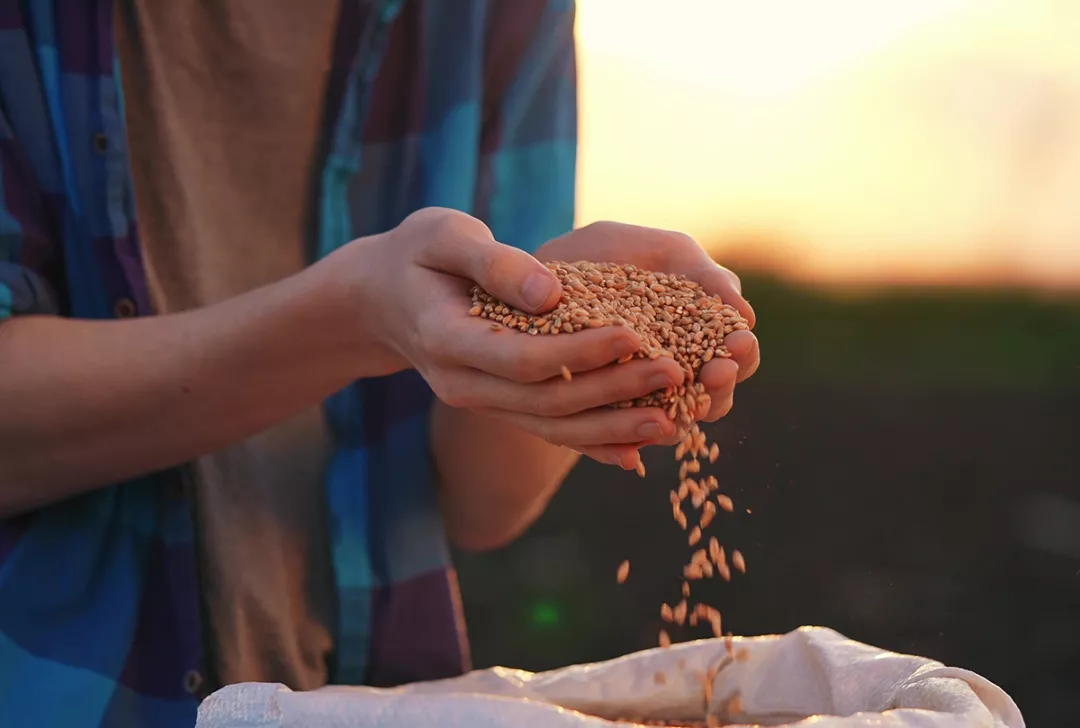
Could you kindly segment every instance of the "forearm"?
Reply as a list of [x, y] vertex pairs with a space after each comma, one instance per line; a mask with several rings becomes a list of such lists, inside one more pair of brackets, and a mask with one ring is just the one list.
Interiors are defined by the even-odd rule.
[[449, 537], [456, 546], [468, 550], [484, 550], [499, 547], [514, 539], [535, 521], [580, 456], [572, 450], [552, 445], [533, 435], [494, 419], [467, 410], [452, 408], [436, 400], [432, 410], [431, 437], [434, 457], [440, 480], [442, 509]]
[[214, 306], [181, 314], [116, 321], [93, 321], [31, 316], [0, 322], [0, 515], [23, 511], [114, 482], [171, 466], [212, 451], [257, 432], [317, 402], [366, 372], [347, 319], [350, 309], [322, 266], [317, 266], [298, 275]]

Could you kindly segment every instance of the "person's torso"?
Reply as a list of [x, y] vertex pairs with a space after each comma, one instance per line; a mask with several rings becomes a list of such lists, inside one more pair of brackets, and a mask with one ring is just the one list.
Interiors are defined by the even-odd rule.
[[[61, 226], [70, 314], [90, 318], [145, 315], [207, 303], [283, 276], [356, 237], [387, 230], [420, 206], [441, 205], [472, 211], [480, 156], [484, 3], [344, 2], [327, 58], [282, 71], [326, 84], [293, 98], [292, 117], [256, 128], [242, 114], [264, 112], [278, 100], [264, 77], [249, 80], [255, 106], [211, 109], [228, 116], [229, 129], [214, 129], [211, 116], [187, 107], [155, 164], [213, 165], [168, 173], [129, 164], [128, 154], [157, 142], [159, 129], [124, 128], [135, 90], [121, 87], [108, 0], [97, 0], [77, 12], [49, 17], [36, 7], [26, 13], [27, 57], [40, 64], [42, 32], [55, 20], [53, 55], [74, 66], [39, 80], [42, 105], [67, 126], [54, 132], [66, 146], [56, 160], [58, 183], [72, 192]], [[290, 558], [285, 582], [228, 584], [225, 565], [252, 558], [256, 541], [230, 541], [233, 552], [215, 563], [221, 605], [237, 599], [247, 604], [224, 615], [249, 632], [218, 633], [235, 655], [260, 656], [284, 644], [298, 651], [269, 669], [301, 678], [301, 688], [325, 681], [384, 684], [454, 675], [468, 665], [456, 585], [432, 490], [431, 466], [415, 452], [426, 447], [426, 413], [431, 394], [415, 372], [358, 384], [263, 439], [256, 464], [244, 446], [203, 462], [202, 475], [227, 481], [238, 460], [261, 497], [275, 491], [279, 502], [266, 512], [276, 541], [284, 535], [277, 517], [297, 493], [270, 483], [326, 481], [299, 501], [307, 512], [295, 523], [310, 564], [280, 541], [278, 559], [259, 553], [263, 575]], [[199, 577], [192, 503], [176, 486], [181, 475], [172, 470], [96, 492], [0, 525], [0, 671], [17, 664], [26, 676], [0, 687], [0, 709], [22, 705], [45, 684], [64, 686], [66, 701], [34, 701], [39, 725], [190, 725], [196, 701], [208, 688], [203, 619], [197, 599]], [[244, 508], [225, 496], [206, 532], [225, 542]], [[211, 156], [243, 133], [263, 135], [229, 158], [244, 166], [232, 167]], [[44, 552], [64, 578], [45, 591], [26, 587], [40, 578]], [[250, 156], [275, 144], [292, 144], [277, 165]], [[286, 459], [289, 444], [303, 451], [290, 475], [268, 454], [273, 450]], [[256, 200], [236, 189], [256, 179], [273, 199]], [[382, 479], [405, 487], [373, 495], [367, 486]], [[182, 101], [220, 102], [221, 87]], [[206, 72], [227, 76], [230, 63], [252, 62], [235, 56]], [[164, 208], [136, 217], [162, 200], [137, 196], [175, 195]], [[252, 629], [251, 608], [262, 601], [267, 611], [253, 616], [266, 630]], [[196, 191], [176, 188], [197, 177], [210, 185]], [[324, 593], [330, 580], [332, 605], [307, 596]], [[42, 666], [34, 676], [25, 667], [32, 654]], [[325, 27], [307, 17], [308, 30], [325, 34]], [[299, 611], [273, 599], [296, 598]], [[319, 585], [297, 583], [315, 573]], [[128, 134], [150, 136], [126, 144]], [[265, 174], [281, 174], [266, 188]], [[56, 555], [60, 542], [76, 545]], [[314, 536], [327, 551], [317, 555]], [[270, 248], [260, 234], [277, 238]], [[133, 107], [154, 102], [145, 95]]]
[[[127, 137], [148, 289], [155, 311], [160, 315], [210, 305], [293, 275], [307, 265], [313, 245], [308, 215], [315, 189], [327, 87], [340, 1], [237, 0], [227, 3], [163, 3], [150, 0], [118, 0], [115, 28], [124, 91]], [[336, 604], [321, 478], [334, 444], [321, 407], [315, 406], [246, 440], [196, 460], [189, 466], [196, 516], [196, 550], [206, 636], [208, 688], [239, 682], [280, 682], [294, 689], [313, 689], [327, 682]]]
[[[310, 213], [309, 262], [356, 237], [384, 232], [421, 206], [445, 206], [473, 213], [487, 221], [499, 239], [529, 249], [569, 228], [573, 213], [574, 125], [572, 3], [543, 0], [509, 3], [480, 0], [342, 0], [327, 80]], [[16, 715], [27, 723], [91, 728], [113, 725], [190, 726], [206, 683], [192, 509], [174, 469], [105, 488], [20, 517], [0, 519], [0, 675], [0, 717]], [[148, 284], [147, 269], [158, 270], [165, 257], [145, 249], [134, 191], [111, 0], [62, 4], [0, 0], [0, 167], [1, 231], [30, 219], [18, 259], [54, 283], [62, 315], [103, 319], [153, 314], [167, 282]], [[384, 685], [456, 674], [469, 665], [454, 577], [436, 503], [427, 446], [430, 391], [414, 371], [356, 383], [324, 403], [333, 448], [322, 479], [336, 609], [329, 677], [333, 682]], [[244, 270], [234, 278], [198, 281], [178, 295], [205, 296], [251, 283]], [[528, 42], [541, 23], [551, 37], [536, 48]], [[275, 262], [274, 275], [297, 264], [293, 252]], [[537, 114], [546, 104], [558, 112]], [[174, 270], [190, 270], [186, 258]]]

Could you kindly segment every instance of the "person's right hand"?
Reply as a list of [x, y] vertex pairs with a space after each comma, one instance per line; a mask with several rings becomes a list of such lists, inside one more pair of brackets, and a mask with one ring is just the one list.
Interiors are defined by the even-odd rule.
[[[506, 329], [494, 331], [490, 321], [468, 315], [473, 281], [507, 304], [532, 313], [541, 313], [557, 305], [562, 290], [555, 276], [530, 254], [494, 240], [489, 229], [476, 218], [452, 210], [429, 208], [416, 212], [388, 233], [356, 241], [323, 261], [360, 275], [364, 283], [356, 288], [363, 300], [360, 318], [368, 334], [369, 353], [386, 362], [387, 372], [415, 367], [445, 404], [509, 419], [516, 412], [534, 416], [514, 419], [545, 440], [589, 455], [592, 447], [657, 440], [674, 435], [675, 427], [661, 408], [612, 408], [608, 405], [682, 383], [684, 374], [672, 359], [638, 359], [613, 367], [606, 366], [639, 349], [639, 337], [627, 327], [603, 327], [562, 335], [533, 336]], [[597, 460], [633, 468], [637, 457], [611, 455], [607, 448]], [[559, 376], [564, 365], [574, 374], [570, 382]]]

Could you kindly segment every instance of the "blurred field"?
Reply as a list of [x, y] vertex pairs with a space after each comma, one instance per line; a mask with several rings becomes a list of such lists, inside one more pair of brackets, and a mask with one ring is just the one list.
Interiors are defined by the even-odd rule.
[[[1075, 686], [1080, 680], [1080, 443], [1080, 300], [1016, 291], [941, 288], [832, 292], [749, 275], [744, 287], [758, 313], [764, 366], [738, 393], [735, 411], [709, 433], [721, 444], [722, 455], [713, 471], [740, 508], [718, 520], [721, 542], [744, 549], [750, 572], [730, 585], [717, 582], [700, 591], [724, 612], [726, 628], [741, 634], [782, 632], [807, 623], [825, 625], [877, 646], [929, 656], [983, 673], [1015, 696], [1031, 726], [1070, 726], [1075, 719]], [[477, 665], [502, 664], [535, 669], [606, 658], [655, 644], [659, 602], [678, 599], [678, 573], [687, 554], [684, 537], [671, 520], [666, 493], [677, 477], [670, 451], [649, 454], [647, 481], [587, 462], [577, 469], [540, 522], [514, 546], [490, 555], [458, 558]], [[615, 585], [614, 567], [625, 557], [634, 564], [628, 584]]]

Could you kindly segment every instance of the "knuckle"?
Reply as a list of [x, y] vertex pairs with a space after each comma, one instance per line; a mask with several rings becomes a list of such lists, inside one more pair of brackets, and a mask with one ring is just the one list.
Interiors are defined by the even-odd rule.
[[415, 226], [423, 229], [423, 239], [436, 244], [465, 237], [491, 237], [491, 232], [487, 225], [480, 220], [466, 213], [449, 208], [435, 207], [426, 207], [411, 213], [401, 225], [410, 227]]
[[558, 443], [558, 429], [550, 418], [541, 417], [535, 421], [533, 428], [535, 434], [542, 439], [548, 442], [554, 443]]
[[428, 376], [428, 383], [435, 395], [445, 404], [454, 408], [464, 408], [466, 405], [464, 394], [449, 378], [442, 374], [436, 373]]
[[651, 419], [646, 416], [624, 416], [626, 417], [612, 418], [605, 428], [606, 432], [611, 442], [619, 442], [637, 439], [637, 431], [639, 427]]
[[675, 231], [667, 231], [666, 236], [668, 245], [682, 253], [699, 253], [702, 249], [698, 242], [692, 237], [686, 233]]
[[487, 285], [502, 279], [503, 257], [498, 246], [481, 246], [475, 249], [473, 265], [476, 272], [475, 277], [477, 281]]
[[471, 404], [463, 394], [454, 390], [449, 390], [442, 394], [438, 397], [448, 406], [455, 409], [469, 409]]
[[468, 214], [455, 210], [446, 210], [440, 221], [440, 231], [446, 235], [454, 237], [490, 237], [490, 230], [482, 221]]
[[566, 387], [558, 384], [549, 389], [533, 400], [536, 414], [548, 417], [559, 417], [572, 414], [573, 410]]
[[471, 410], [482, 408], [485, 404], [485, 399], [480, 393], [469, 387], [456, 386], [454, 389], [454, 399], [458, 408]]
[[612, 232], [621, 225], [617, 222], [606, 220], [601, 220], [590, 223], [584, 228], [594, 233], [601, 234]]
[[417, 320], [416, 329], [416, 336], [422, 349], [438, 359], [448, 358], [453, 348], [454, 337], [450, 335], [444, 321], [429, 311], [421, 314]]

